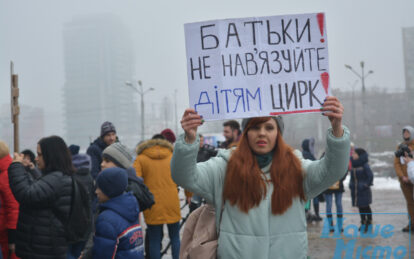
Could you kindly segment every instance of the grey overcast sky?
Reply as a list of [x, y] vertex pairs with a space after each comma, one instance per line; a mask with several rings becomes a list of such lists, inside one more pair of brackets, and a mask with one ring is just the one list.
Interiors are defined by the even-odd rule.
[[145, 86], [156, 88], [155, 95], [173, 94], [175, 87], [179, 90], [178, 100], [180, 113], [188, 104], [184, 28], [184, 23], [216, 19], [321, 12], [326, 12], [331, 82], [334, 88], [349, 89], [357, 77], [344, 68], [345, 63], [359, 68], [359, 61], [364, 60], [367, 68], [376, 72], [367, 79], [366, 88], [376, 87], [387, 88], [391, 91], [400, 91], [405, 87], [402, 45], [402, 27], [414, 27], [414, 0], [408, 0], [339, 0], [216, 0], [202, 1], [194, 0], [172, 1], [148, 1], [126, 0], [119, 1], [99, 0], [38, 0], [34, 1], [24, 0], [0, 0], [0, 104], [9, 103], [10, 88], [9, 65], [10, 60], [15, 61], [15, 72], [19, 74], [21, 93], [20, 103], [45, 108], [46, 135], [63, 133], [62, 87], [64, 83], [63, 38], [62, 34], [63, 24], [80, 14], [113, 13], [119, 15], [132, 34], [136, 64], [135, 79], [141, 79]]

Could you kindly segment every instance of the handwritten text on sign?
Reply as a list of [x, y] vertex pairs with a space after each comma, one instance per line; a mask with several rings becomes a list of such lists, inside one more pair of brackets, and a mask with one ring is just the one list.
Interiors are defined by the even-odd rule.
[[190, 105], [196, 109], [207, 120], [263, 116], [278, 114], [312, 112], [319, 111], [325, 97], [330, 93], [329, 80], [327, 39], [324, 13], [307, 14], [222, 20], [185, 24], [185, 28], [187, 59]]

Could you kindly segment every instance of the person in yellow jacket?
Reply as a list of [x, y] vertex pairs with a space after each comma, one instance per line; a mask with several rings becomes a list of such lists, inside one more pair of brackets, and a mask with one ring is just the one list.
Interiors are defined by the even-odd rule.
[[173, 147], [171, 143], [165, 139], [162, 135], [158, 134], [153, 137], [153, 139], [144, 142], [137, 147], [137, 157], [133, 164], [138, 176], [143, 178], [145, 183], [154, 196], [155, 204], [149, 209], [144, 211], [144, 215], [147, 226], [147, 236], [149, 247], [148, 251], [150, 259], [157, 259], [161, 258], [161, 243], [163, 235], [163, 224], [167, 224], [169, 235], [171, 241], [172, 253], [173, 259], [178, 259], [180, 247], [179, 228], [179, 222], [181, 218], [179, 198], [177, 185], [174, 182], [171, 177], [170, 162], [172, 157]]

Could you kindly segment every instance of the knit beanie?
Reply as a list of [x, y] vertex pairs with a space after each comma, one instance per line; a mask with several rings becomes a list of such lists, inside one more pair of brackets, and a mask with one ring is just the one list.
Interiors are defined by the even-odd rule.
[[126, 169], [132, 166], [132, 160], [133, 158], [130, 152], [127, 147], [118, 142], [112, 144], [105, 148], [103, 152], [102, 157], [107, 159], [115, 164], [119, 167]]
[[80, 146], [72, 144], [73, 145], [71, 145], [68, 147], [70, 151], [71, 155], [75, 155], [79, 154]]
[[118, 167], [114, 167], [112, 168], [108, 168], [103, 170], [98, 176], [96, 180], [97, 187], [106, 195], [110, 198], [113, 198], [123, 194], [126, 189], [128, 182], [128, 176], [126, 170]]
[[[281, 134], [283, 135], [284, 129], [284, 125], [283, 118], [280, 116], [273, 116], [270, 118], [274, 119], [278, 126]], [[242, 120], [242, 130], [244, 131], [249, 122], [252, 118], [246, 118]]]
[[10, 152], [8, 146], [5, 142], [0, 140], [0, 158], [2, 158], [8, 155], [9, 155]]
[[173, 144], [176, 140], [176, 139], [175, 135], [171, 129], [167, 128], [168, 129], [164, 129], [161, 133], [161, 135], [163, 135], [169, 142]]
[[101, 125], [101, 132], [100, 136], [103, 137], [107, 134], [111, 132], [117, 133], [116, 132], [115, 126], [111, 123], [112, 122], [107, 121], [105, 122]]

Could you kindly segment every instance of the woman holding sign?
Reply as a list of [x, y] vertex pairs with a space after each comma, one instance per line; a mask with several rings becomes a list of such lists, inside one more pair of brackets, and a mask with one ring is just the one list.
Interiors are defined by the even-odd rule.
[[216, 223], [219, 234], [217, 254], [219, 258], [307, 258], [307, 234], [305, 214], [303, 208], [306, 200], [313, 198], [344, 176], [348, 165], [350, 145], [348, 128], [342, 126], [343, 106], [336, 97], [327, 97], [321, 109], [331, 122], [332, 128], [328, 130], [327, 137], [326, 155], [322, 160], [312, 161], [303, 159], [300, 151], [294, 150], [284, 142], [282, 135], [284, 127], [282, 117], [260, 117], [244, 119], [242, 136], [237, 149], [219, 151], [218, 155], [207, 162], [196, 164], [197, 151], [199, 147], [197, 129], [203, 122], [201, 117], [192, 109], [186, 109], [181, 121], [185, 134], [180, 136], [175, 146], [171, 166], [173, 178], [177, 184], [203, 197], [219, 211], [223, 207], [222, 213], [216, 213]]

